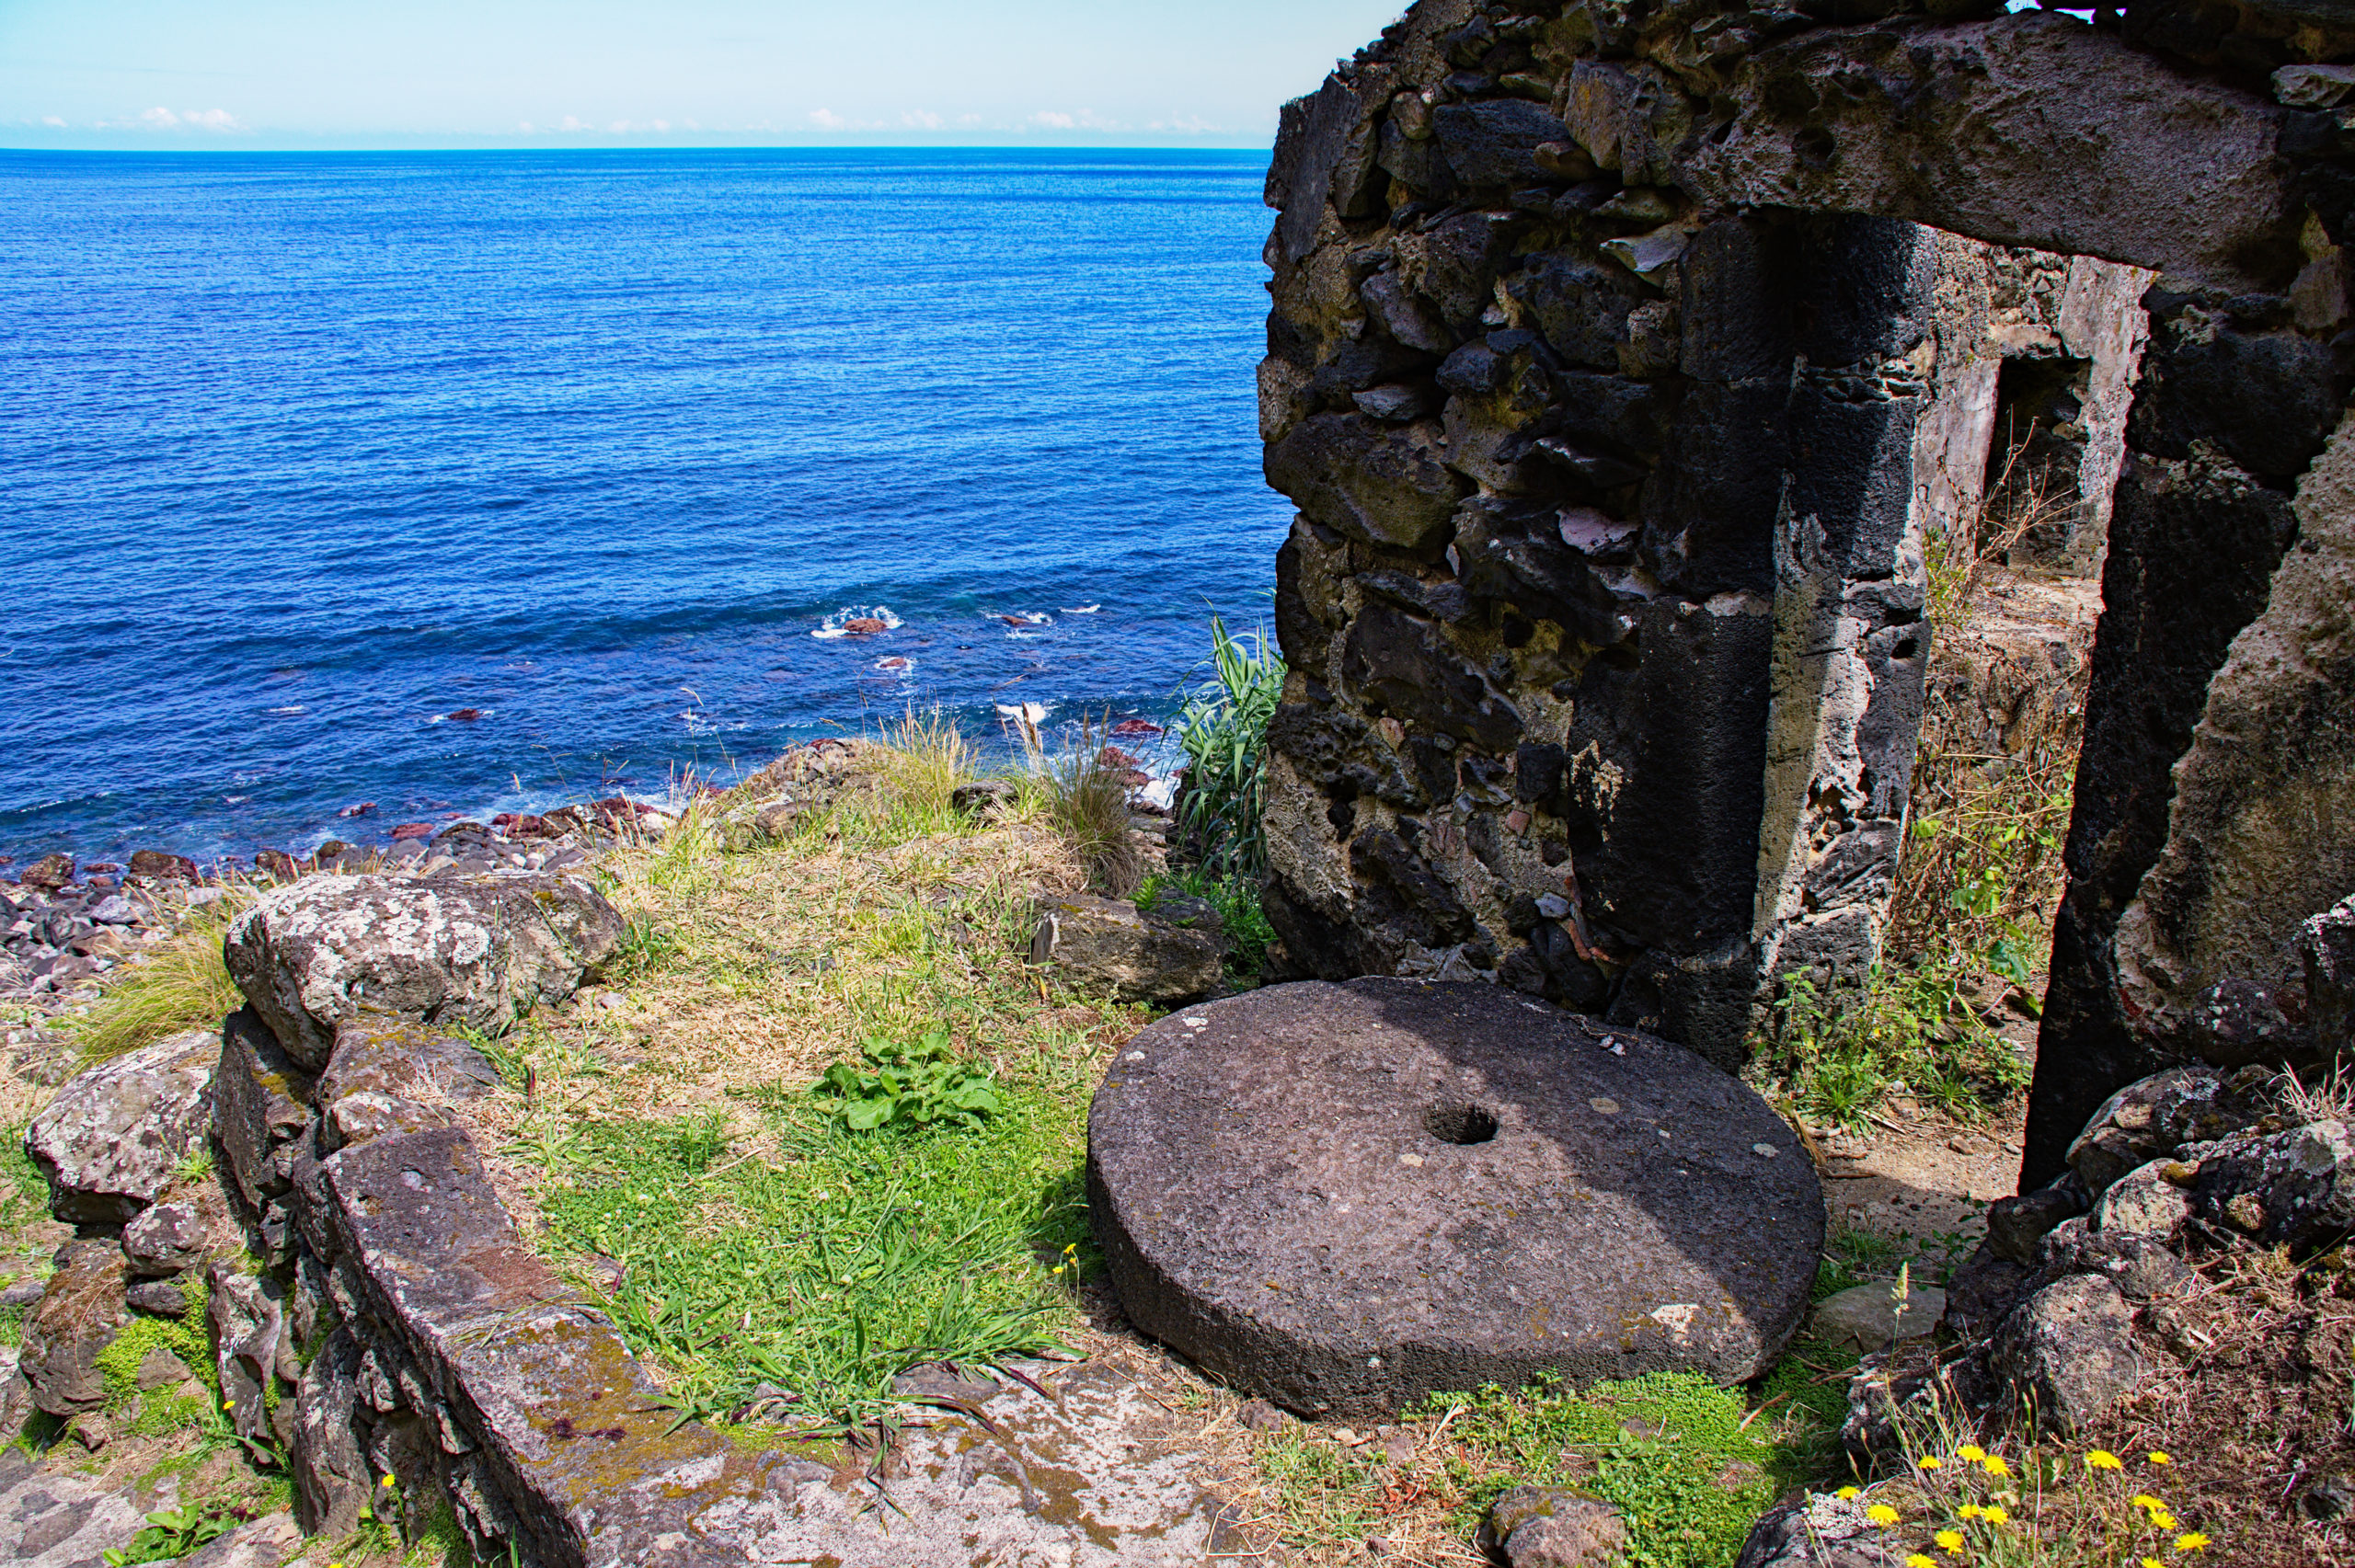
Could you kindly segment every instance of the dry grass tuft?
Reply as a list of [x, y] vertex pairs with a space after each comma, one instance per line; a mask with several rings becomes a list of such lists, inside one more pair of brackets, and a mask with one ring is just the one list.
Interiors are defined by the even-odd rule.
[[1062, 752], [1051, 756], [1035, 750], [1032, 758], [1040, 807], [1087, 868], [1089, 883], [1098, 891], [1117, 898], [1133, 895], [1147, 870], [1130, 824], [1130, 787], [1120, 771], [1105, 764], [1105, 739], [1084, 721], [1075, 740]]
[[240, 885], [229, 896], [204, 907], [182, 910], [178, 927], [158, 945], [128, 961], [108, 978], [102, 998], [71, 1027], [86, 1061], [94, 1063], [128, 1054], [175, 1034], [200, 1027], [215, 1027], [244, 1001], [224, 966], [223, 943], [227, 929], [253, 898], [256, 889]]

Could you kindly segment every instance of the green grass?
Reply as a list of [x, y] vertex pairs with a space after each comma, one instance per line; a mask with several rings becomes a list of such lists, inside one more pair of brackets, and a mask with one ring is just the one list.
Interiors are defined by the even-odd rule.
[[1715, 1568], [1732, 1560], [1754, 1518], [1783, 1488], [1813, 1478], [1814, 1469], [1798, 1464], [1756, 1424], [1743, 1425], [1752, 1412], [1742, 1389], [1724, 1389], [1694, 1374], [1654, 1374], [1630, 1380], [1601, 1383], [1580, 1393], [1541, 1386], [1515, 1399], [1491, 1388], [1467, 1400], [1446, 1399], [1434, 1403], [1462, 1411], [1449, 1428], [1467, 1447], [1505, 1466], [1506, 1473], [1487, 1478], [1469, 1489], [1466, 1531], [1495, 1496], [1523, 1480], [1568, 1482], [1620, 1509], [1629, 1529], [1628, 1568]]
[[2028, 1059], [1981, 1020], [1963, 996], [1964, 969], [1949, 964], [1925, 960], [1916, 965], [1876, 967], [1861, 989], [1820, 990], [1805, 977], [1788, 980], [1774, 1007], [1774, 1022], [1752, 1040], [1752, 1055], [1747, 1076], [1761, 1088], [1787, 1101], [1816, 1124], [1862, 1129], [1875, 1108], [1892, 1093], [1905, 1093], [1959, 1120], [1981, 1120], [2027, 1089], [2030, 1070]]
[[[106, 1386], [108, 1410], [128, 1413], [128, 1429], [136, 1436], [158, 1436], [196, 1428], [219, 1428], [214, 1436], [225, 1439], [226, 1428], [218, 1417], [219, 1383], [205, 1313], [205, 1287], [201, 1275], [192, 1271], [178, 1282], [190, 1310], [180, 1319], [134, 1315], [94, 1358]], [[152, 1350], [168, 1350], [186, 1366], [200, 1386], [200, 1393], [183, 1394], [169, 1387], [143, 1392], [136, 1384], [140, 1364]]]
[[1239, 876], [1222, 876], [1203, 865], [1190, 864], [1148, 877], [1140, 887], [1136, 899], [1139, 909], [1149, 910], [1163, 893], [1177, 893], [1205, 899], [1218, 909], [1228, 944], [1226, 968], [1240, 979], [1257, 978], [1263, 965], [1267, 948], [1275, 936], [1265, 914], [1258, 884]]
[[1054, 1346], [1058, 1331], [1074, 1321], [1058, 1264], [1087, 1237], [1082, 1172], [1088, 1075], [1083, 1059], [1039, 1053], [1005, 1078], [1005, 1107], [973, 1128], [846, 1130], [800, 1095], [776, 1093], [765, 1108], [781, 1152], [775, 1162], [732, 1149], [718, 1116], [594, 1127], [569, 1144], [542, 1198], [550, 1245], [561, 1254], [603, 1253], [626, 1270], [604, 1300], [632, 1348], [659, 1357], [681, 1408], [701, 1414], [728, 1411], [764, 1380], [798, 1395], [798, 1424], [831, 1427], [879, 1413], [895, 1375], [926, 1360], [981, 1365]]

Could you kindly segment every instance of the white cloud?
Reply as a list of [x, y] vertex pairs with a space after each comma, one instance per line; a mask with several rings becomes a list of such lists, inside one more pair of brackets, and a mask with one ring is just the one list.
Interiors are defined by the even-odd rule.
[[1040, 111], [1029, 117], [1028, 125], [1041, 129], [1060, 131], [1079, 130], [1100, 131], [1119, 131], [1128, 129], [1123, 122], [1105, 118], [1091, 110], [1084, 109], [1075, 114], [1060, 111]]
[[1191, 115], [1166, 121], [1155, 121], [1148, 124], [1147, 129], [1154, 132], [1171, 132], [1182, 133], [1202, 133], [1222, 131], [1222, 126]]
[[625, 133], [630, 132], [633, 128], [632, 122], [626, 120], [617, 120], [610, 123], [609, 131], [615, 133]]
[[929, 111], [908, 111], [902, 115], [902, 123], [912, 128], [926, 130], [940, 130], [944, 123], [941, 115]]
[[[237, 117], [222, 109], [173, 110], [166, 107], [156, 106], [142, 111], [135, 121], [118, 122], [113, 128], [135, 128], [156, 132], [186, 132], [195, 131], [224, 134], [243, 132], [247, 129]], [[101, 121], [98, 128], [110, 128], [107, 122]]]
[[54, 115], [48, 115], [41, 118], [40, 123], [48, 128], [63, 129], [67, 127], [67, 121], [61, 117]]
[[668, 132], [672, 128], [671, 123], [665, 120], [658, 119], [650, 121], [651, 129], [658, 132]]
[[593, 127], [574, 116], [566, 115], [557, 128], [559, 132], [575, 132], [592, 131]]
[[829, 109], [821, 108], [810, 112], [808, 119], [821, 130], [833, 131], [848, 129], [847, 121]]

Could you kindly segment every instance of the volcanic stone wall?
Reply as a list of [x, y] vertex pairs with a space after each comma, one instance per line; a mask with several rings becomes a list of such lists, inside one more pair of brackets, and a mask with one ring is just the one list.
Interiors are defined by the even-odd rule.
[[[2076, 497], [2019, 549], [2060, 570], [2101, 571], [2106, 601], [2029, 1165], [2041, 1172], [2110, 1088], [2198, 1047], [2185, 980], [2220, 975], [2265, 987], [2278, 1051], [2302, 1043], [2292, 939], [2299, 922], [2354, 888], [2343, 631], [2315, 606], [2345, 560], [2328, 544], [2270, 618], [2269, 652], [2234, 644], [2265, 612], [2292, 543], [2346, 532], [2338, 490], [2299, 482], [2330, 438], [2346, 395], [2344, 262], [2355, 137], [2337, 117], [2355, 29], [2260, 5], [2150, 4], [2100, 20], [1877, 0], [1780, 7], [1425, 1], [1285, 114], [1269, 180], [1272, 309], [1260, 400], [1269, 479], [1301, 511], [1279, 560], [1278, 631], [1293, 672], [1270, 732], [1270, 914], [1298, 972], [1477, 975], [1666, 1033], [1730, 1064], [1763, 988], [1795, 966], [1850, 973], [1871, 959], [1902, 823], [1925, 657], [1924, 542], [1981, 513], [1998, 424], [2042, 435], [2017, 468]], [[2123, 987], [2113, 938], [2147, 873], [2163, 879], [2142, 923], [2204, 956], [2144, 967]], [[2238, 835], [2234, 881], [2170, 818], [2188, 759], [2219, 782], [2184, 795]], [[2227, 660], [2248, 685], [2231, 735], [2195, 748], [2210, 683]], [[2284, 846], [2321, 838], [2299, 866]]]

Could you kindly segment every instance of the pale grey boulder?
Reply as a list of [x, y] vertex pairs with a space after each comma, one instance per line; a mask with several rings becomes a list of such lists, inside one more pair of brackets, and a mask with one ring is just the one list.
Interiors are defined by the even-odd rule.
[[1809, 1334], [1828, 1344], [1847, 1345], [1865, 1353], [1878, 1350], [1897, 1341], [1918, 1337], [1934, 1332], [1946, 1310], [1947, 1298], [1944, 1291], [1927, 1288], [1915, 1288], [1900, 1302], [1890, 1284], [1872, 1283], [1840, 1291], [1816, 1304], [1809, 1320]]
[[338, 1024], [370, 1013], [455, 1027], [500, 1030], [535, 1006], [563, 1001], [598, 970], [618, 944], [625, 923], [613, 907], [582, 880], [540, 874], [495, 873], [411, 881], [371, 875], [308, 877], [263, 898], [232, 926], [224, 947], [230, 975], [294, 1060], [313, 1071], [327, 1065]]
[[2000, 1328], [1993, 1343], [1993, 1367], [2034, 1412], [2039, 1424], [2067, 1438], [2084, 1432], [2135, 1388], [2145, 1370], [2132, 1340], [2133, 1310], [2117, 1284], [2100, 1275], [2078, 1274], [2058, 1280], [2029, 1298]]
[[51, 1183], [52, 1210], [59, 1219], [77, 1224], [118, 1225], [130, 1219], [162, 1195], [178, 1165], [201, 1146], [212, 1119], [210, 1091], [218, 1046], [211, 1030], [183, 1033], [90, 1068], [68, 1082], [28, 1127], [25, 1149]]

